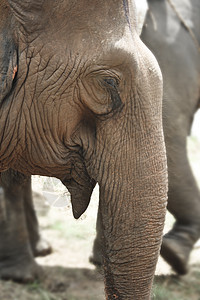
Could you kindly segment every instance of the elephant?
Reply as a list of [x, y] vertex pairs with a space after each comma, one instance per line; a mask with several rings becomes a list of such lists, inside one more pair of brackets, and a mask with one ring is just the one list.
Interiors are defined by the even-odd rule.
[[165, 140], [167, 152], [169, 184], [168, 203], [168, 210], [174, 216], [176, 221], [172, 229], [163, 238], [161, 253], [162, 257], [171, 265], [175, 272], [182, 275], [188, 273], [188, 264], [189, 256], [194, 245], [200, 236], [200, 192], [191, 170], [187, 154], [187, 137], [190, 133], [193, 119], [195, 113], [200, 107], [200, 84], [199, 80], [200, 76], [200, 2], [197, 0], [191, 0], [177, 1], [179, 0], [157, 2], [159, 1], [149, 1], [150, 12], [153, 14], [157, 27], [156, 31], [150, 13], [148, 14], [147, 19], [141, 38], [152, 51], [156, 57], [160, 65], [164, 80], [164, 100], [163, 119]]
[[[191, 251], [195, 243], [200, 238], [200, 193], [189, 163], [187, 153], [187, 137], [190, 133], [192, 123], [195, 112], [200, 108], [200, 28], [200, 4], [199, 0], [178, 0], [168, 1], [148, 0], [149, 9], [146, 18], [141, 36], [142, 40], [156, 56], [162, 71], [164, 84], [163, 107], [163, 118], [164, 132], [167, 154], [169, 186], [168, 199], [168, 210], [175, 218], [175, 223], [172, 229], [163, 238], [161, 249], [161, 256], [168, 262], [175, 272], [181, 275], [185, 274], [189, 271], [188, 262]], [[100, 243], [101, 229], [100, 217], [98, 215], [97, 226], [97, 236], [94, 242], [93, 250], [93, 254], [90, 260], [97, 265], [101, 265], [101, 247]]]
[[[26, 257], [46, 256], [52, 252], [51, 246], [42, 238], [39, 231], [39, 227], [36, 214], [33, 205], [31, 183], [31, 176], [27, 176], [11, 169], [2, 172], [0, 182], [1, 183], [0, 214], [0, 277], [4, 279], [9, 279], [11, 278], [16, 281], [22, 281], [26, 282], [35, 280], [35, 276], [40, 274], [29, 271], [34, 269], [35, 267], [24, 269], [21, 259], [26, 260]], [[23, 248], [23, 256], [20, 254]], [[37, 270], [36, 266], [35, 270]]]
[[[102, 244], [106, 299], [150, 299], [153, 278], [160, 247], [166, 209], [167, 191], [167, 164], [162, 122], [162, 76], [156, 58], [138, 37], [135, 5], [133, 0], [85, 0], [81, 1], [59, 0], [2, 0], [0, 6], [0, 115], [0, 172], [4, 172], [10, 168], [28, 176], [34, 174], [58, 177], [71, 193], [72, 210], [75, 218], [79, 218], [87, 208], [91, 194], [96, 183], [100, 186], [99, 212], [101, 216], [102, 230]], [[9, 271], [10, 277], [16, 266], [20, 273], [19, 278], [28, 273], [30, 278], [40, 271], [34, 260], [26, 232], [22, 231], [23, 237], [19, 236], [21, 231], [16, 228], [16, 236], [29, 243], [18, 248], [18, 260], [11, 265], [8, 260], [0, 270], [2, 278]]]

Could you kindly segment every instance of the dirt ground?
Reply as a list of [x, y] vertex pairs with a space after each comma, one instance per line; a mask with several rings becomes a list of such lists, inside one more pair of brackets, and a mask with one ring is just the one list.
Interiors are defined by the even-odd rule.
[[[47, 257], [37, 258], [37, 262], [43, 266], [44, 271], [42, 280], [29, 284], [24, 285], [11, 282], [0, 281], [0, 300], [101, 300], [105, 299], [104, 292], [103, 278], [100, 270], [96, 270], [93, 265], [89, 263], [89, 257], [91, 254], [93, 241], [95, 237], [95, 227], [98, 199], [98, 188], [95, 189], [90, 205], [86, 213], [78, 220], [73, 219], [70, 206], [69, 195], [65, 193], [59, 183], [53, 179], [45, 179], [34, 176], [33, 181], [34, 196], [35, 205], [39, 219], [42, 234], [45, 239], [49, 241], [53, 248], [53, 253]], [[174, 274], [166, 263], [160, 257], [157, 266], [152, 295], [152, 299], [161, 300], [200, 300], [200, 242], [198, 242], [193, 250], [190, 261], [190, 272], [185, 276], [179, 277]], [[200, 143], [194, 138], [189, 141], [190, 157], [197, 179], [200, 183], [200, 165], [196, 163], [200, 161], [200, 154], [198, 150]], [[166, 219], [165, 232], [169, 230], [173, 223], [173, 217], [168, 214]]]

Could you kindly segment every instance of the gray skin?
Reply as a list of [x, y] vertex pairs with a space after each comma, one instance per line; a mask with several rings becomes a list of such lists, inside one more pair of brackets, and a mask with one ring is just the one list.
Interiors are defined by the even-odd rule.
[[[99, 203], [102, 227], [102, 243], [106, 299], [150, 299], [151, 287], [161, 241], [166, 206], [167, 184], [166, 158], [162, 125], [162, 76], [155, 58], [138, 37], [133, 1], [117, 0], [85, 0], [81, 1], [59, 0], [8, 0], [0, 3], [0, 65], [1, 75], [0, 122], [0, 172], [4, 171], [8, 168], [12, 168], [27, 175], [36, 174], [58, 177], [70, 191], [74, 217], [78, 219], [88, 206], [93, 188], [98, 181], [100, 188], [100, 198]], [[21, 262], [20, 268], [34, 275], [38, 272], [28, 244], [14, 252]], [[10, 275], [17, 268], [9, 263], [0, 270], [2, 278], [10, 267]], [[23, 237], [22, 241], [28, 240]]]
[[[33, 205], [31, 185], [31, 176], [26, 176], [16, 171], [9, 169], [9, 170], [1, 173], [0, 180], [1, 187], [0, 206], [0, 263], [0, 270], [1, 279], [9, 279], [11, 278], [16, 281], [23, 281], [25, 282], [34, 280], [39, 273], [33, 273], [38, 269], [34, 268], [35, 264], [30, 268], [30, 264], [24, 264], [29, 266], [25, 272], [21, 259], [25, 260], [29, 258], [29, 256], [33, 257], [49, 255], [52, 251], [50, 245], [43, 239], [42, 239], [39, 231], [39, 227], [36, 214]], [[18, 255], [19, 252], [24, 254]], [[15, 271], [12, 267], [15, 266]]]
[[[149, 9], [141, 37], [144, 42], [151, 50], [157, 58], [163, 74], [164, 84], [163, 116], [164, 130], [167, 153], [169, 181], [168, 206], [168, 210], [172, 213], [176, 220], [172, 230], [164, 236], [161, 249], [161, 255], [172, 267], [179, 274], [183, 274], [187, 273], [189, 256], [194, 244], [200, 238], [200, 193], [190, 167], [187, 155], [187, 137], [190, 133], [192, 123], [194, 114], [200, 107], [200, 49], [188, 31], [183, 25], [167, 1], [152, 0], [148, 1]], [[200, 46], [200, 4], [199, 0], [173, 0], [177, 10], [187, 23], [194, 25], [193, 31]], [[98, 218], [97, 225], [97, 236], [94, 243], [93, 254], [90, 260], [97, 265], [101, 264], [100, 237], [101, 234], [100, 221]]]
[[[173, 10], [166, 1], [154, 1], [149, 1], [151, 14], [153, 13], [158, 28], [156, 33], [150, 13], [147, 17], [147, 24], [144, 29], [142, 35], [142, 39], [146, 44], [150, 48], [157, 58], [163, 74], [164, 82], [164, 108], [163, 113], [165, 140], [167, 150], [169, 181], [168, 209], [174, 216], [176, 221], [171, 231], [164, 236], [161, 250], [161, 254], [177, 273], [184, 274], [188, 271], [188, 262], [189, 256], [194, 244], [200, 238], [200, 193], [190, 167], [187, 154], [187, 137], [190, 133], [192, 123], [194, 114], [200, 106], [200, 2], [196, 0], [185, 1], [173, 0], [177, 10], [194, 33], [195, 37], [198, 41], [198, 45], [189, 32], [180, 22]], [[165, 36], [170, 36], [170, 39], [162, 38]]]

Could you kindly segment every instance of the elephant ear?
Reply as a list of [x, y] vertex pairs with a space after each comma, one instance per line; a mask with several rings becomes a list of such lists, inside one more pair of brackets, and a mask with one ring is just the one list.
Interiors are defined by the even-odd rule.
[[4, 6], [4, 15], [3, 15], [1, 20], [0, 21], [0, 104], [4, 98], [9, 94], [13, 85], [14, 80], [16, 76], [18, 67], [17, 60], [17, 49], [12, 35], [11, 26], [11, 19], [6, 6], [5, 8]]
[[[40, 23], [43, 18], [41, 18], [42, 13], [42, 9], [41, 9], [44, 2], [44, 0], [7, 0], [8, 3], [13, 14], [18, 21], [28, 30], [35, 29]], [[40, 22], [39, 23], [39, 19], [40, 17]]]

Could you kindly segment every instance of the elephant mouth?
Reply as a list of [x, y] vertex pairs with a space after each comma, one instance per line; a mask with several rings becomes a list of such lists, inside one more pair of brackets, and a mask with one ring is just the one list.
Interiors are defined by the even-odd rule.
[[94, 188], [96, 184], [95, 180], [89, 177], [89, 176], [84, 165], [84, 163], [82, 163], [82, 165], [78, 164], [74, 165], [74, 163], [71, 169], [70, 175], [66, 176], [62, 181], [62, 183], [66, 186], [69, 191], [71, 195], [72, 210], [74, 218], [77, 219], [85, 212], [90, 202], [90, 199]]

